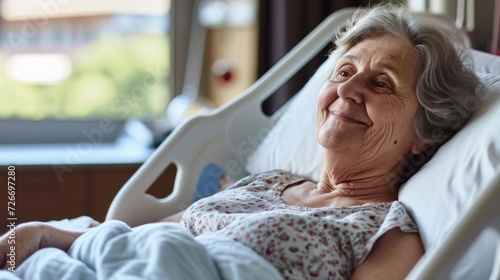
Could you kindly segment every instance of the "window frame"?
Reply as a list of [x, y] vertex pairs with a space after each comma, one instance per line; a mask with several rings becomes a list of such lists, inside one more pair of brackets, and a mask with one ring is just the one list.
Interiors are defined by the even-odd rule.
[[[187, 52], [189, 41], [189, 35], [192, 15], [195, 5], [195, 0], [171, 0], [170, 15], [169, 17], [170, 25], [169, 35], [172, 43], [170, 49], [170, 74], [168, 77], [168, 85], [171, 97], [172, 98], [181, 93], [184, 79], [184, 73], [186, 68]], [[82, 132], [90, 127], [99, 128], [103, 121], [109, 120], [96, 119], [94, 120], [71, 121], [67, 120], [42, 120], [36, 121], [40, 126], [46, 128], [50, 131], [61, 131], [61, 134], [54, 134], [55, 140], [51, 143], [47, 143], [47, 133], [38, 134], [34, 133], [30, 134], [24, 131], [16, 136], [8, 136], [9, 143], [5, 143], [0, 139], [0, 146], [5, 145], [10, 145], [13, 143], [19, 143], [36, 145], [51, 144], [62, 144], [75, 143], [75, 134], [67, 138], [68, 134], [63, 131], [73, 131], [77, 130]], [[18, 131], [23, 130], [20, 120], [0, 120], [0, 131], [9, 134], [14, 134]], [[124, 120], [119, 120], [115, 122], [122, 128]], [[32, 141], [25, 139], [27, 133], [32, 139]], [[39, 139], [46, 139], [43, 141], [36, 141]], [[81, 138], [84, 139], [83, 133]]]

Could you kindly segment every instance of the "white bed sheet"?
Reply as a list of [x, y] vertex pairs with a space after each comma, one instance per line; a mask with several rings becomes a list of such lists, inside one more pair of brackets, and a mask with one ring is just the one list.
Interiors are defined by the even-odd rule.
[[263, 258], [248, 248], [231, 240], [206, 237], [195, 239], [177, 223], [157, 223], [131, 228], [121, 221], [109, 221], [100, 225], [78, 238], [67, 253], [55, 248], [46, 248], [38, 251], [16, 269], [15, 273], [0, 270], [0, 279], [16, 280], [23, 279], [57, 280], [66, 279], [76, 280], [97, 279], [115, 280], [126, 279], [265, 279], [281, 279], [279, 272]]

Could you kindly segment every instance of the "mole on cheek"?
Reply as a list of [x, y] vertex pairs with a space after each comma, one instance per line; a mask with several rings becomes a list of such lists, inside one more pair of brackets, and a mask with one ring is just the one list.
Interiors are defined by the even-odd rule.
[[395, 139], [394, 144], [397, 144], [397, 140], [396, 141]]

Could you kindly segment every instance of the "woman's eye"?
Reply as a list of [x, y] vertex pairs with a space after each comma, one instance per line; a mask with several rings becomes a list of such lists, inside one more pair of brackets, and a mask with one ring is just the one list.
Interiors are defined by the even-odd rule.
[[341, 69], [340, 69], [336, 71], [335, 71], [333, 76], [332, 76], [330, 80], [338, 82], [342, 82], [347, 80], [351, 75], [349, 71]]
[[351, 75], [349, 71], [345, 70], [341, 70], [337, 71], [337, 77], [342, 79], [349, 78]]
[[393, 93], [394, 91], [392, 86], [391, 83], [386, 82], [382, 81], [375, 81], [374, 86], [377, 89], [381, 92], [388, 93]]

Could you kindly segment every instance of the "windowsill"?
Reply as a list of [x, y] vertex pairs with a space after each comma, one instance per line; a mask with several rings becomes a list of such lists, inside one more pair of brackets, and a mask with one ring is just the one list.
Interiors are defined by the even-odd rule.
[[65, 165], [69, 166], [82, 165], [115, 164], [141, 164], [150, 156], [154, 149], [150, 148], [135, 146], [129, 146], [110, 144], [100, 144], [93, 146], [88, 146], [68, 144], [52, 145], [0, 145], [0, 166], [15, 165]]
[[116, 141], [111, 143], [94, 143], [85, 139], [77, 143], [61, 144], [8, 144], [0, 145], [0, 166], [17, 165], [15, 166], [23, 165], [32, 166], [36, 165], [51, 166], [68, 166], [72, 167], [78, 165], [122, 164], [141, 164], [151, 155], [154, 150], [150, 145], [152, 136], [136, 123], [130, 122]]

